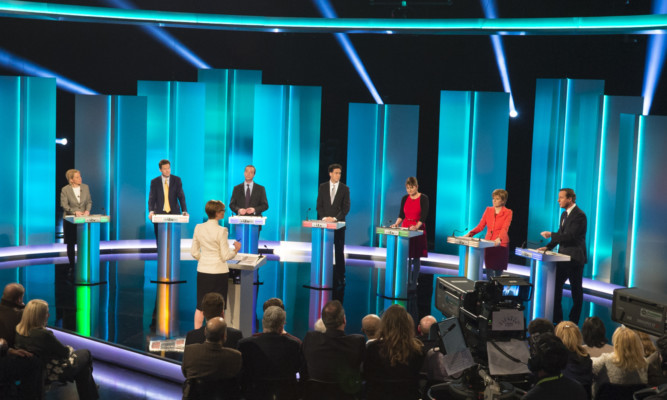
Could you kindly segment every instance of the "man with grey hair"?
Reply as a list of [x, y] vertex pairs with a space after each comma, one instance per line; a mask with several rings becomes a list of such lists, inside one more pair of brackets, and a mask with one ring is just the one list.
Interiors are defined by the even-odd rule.
[[241, 354], [238, 350], [222, 347], [226, 337], [227, 324], [222, 317], [216, 317], [207, 321], [205, 329], [206, 342], [202, 343], [198, 343], [185, 346], [182, 365], [182, 371], [186, 379], [222, 380], [235, 377], [240, 372], [242, 360]]
[[376, 340], [379, 336], [380, 332], [381, 320], [379, 316], [375, 314], [367, 314], [362, 320], [362, 331], [366, 336], [369, 342]]
[[322, 393], [325, 398], [339, 399], [344, 398], [352, 398], [354, 394], [359, 392], [361, 385], [360, 369], [364, 356], [366, 342], [363, 335], [355, 334], [345, 335], [346, 318], [342, 304], [337, 299], [327, 303], [322, 310], [322, 319], [326, 328], [324, 333], [315, 331], [307, 332], [302, 345], [302, 350], [306, 364], [305, 376], [320, 382], [325, 382], [330, 386], [322, 389], [328, 393]]
[[284, 334], [284, 327], [286, 319], [286, 312], [278, 306], [270, 306], [265, 310], [262, 320], [263, 334], [243, 339], [238, 343], [243, 359], [242, 384], [242, 391], [247, 399], [282, 398], [298, 398], [297, 381], [297, 373], [301, 372], [302, 362], [299, 342]]

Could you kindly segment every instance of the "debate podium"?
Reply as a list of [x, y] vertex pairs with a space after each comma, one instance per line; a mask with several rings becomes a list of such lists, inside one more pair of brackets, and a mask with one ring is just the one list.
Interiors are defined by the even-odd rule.
[[551, 321], [553, 320], [554, 301], [557, 263], [562, 262], [570, 261], [570, 256], [549, 251], [539, 251], [535, 249], [529, 249], [516, 247], [515, 254], [531, 260], [530, 273], [530, 282], [534, 288], [533, 300], [530, 309], [530, 320], [537, 318], [545, 318]]
[[100, 248], [99, 244], [100, 240], [100, 223], [109, 223], [110, 219], [109, 215], [98, 215], [78, 216], [70, 215], [63, 218], [67, 223], [71, 223], [77, 225], [77, 265], [74, 278], [75, 280], [75, 285], [95, 285], [106, 282], [100, 282], [99, 269]]
[[311, 254], [311, 274], [310, 285], [305, 287], [311, 290], [310, 294], [309, 311], [309, 326], [313, 327], [315, 323], [320, 317], [323, 306], [332, 299], [333, 283], [333, 273], [334, 251], [333, 243], [334, 231], [345, 227], [345, 222], [328, 222], [320, 220], [304, 220], [301, 226], [312, 229]]
[[423, 235], [423, 230], [410, 230], [407, 228], [401, 228], [381, 227], [376, 227], [376, 234], [386, 236], [386, 259], [383, 290], [382, 294], [377, 294], [384, 299], [384, 310], [393, 304], [399, 304], [407, 308], [409, 275], [410, 271], [409, 258], [409, 242], [411, 238]]
[[495, 247], [496, 245], [494, 241], [469, 237], [449, 236], [447, 239], [447, 243], [456, 244], [461, 246], [459, 249], [459, 276], [464, 276], [468, 279], [475, 281], [480, 280], [483, 274], [484, 253], [484, 249], [490, 247]]
[[236, 327], [247, 335], [252, 335], [255, 331], [256, 311], [256, 287], [253, 279], [258, 269], [262, 266], [266, 264], [267, 260], [265, 256], [256, 254], [238, 253], [234, 259], [226, 261], [230, 269], [240, 270], [240, 284], [231, 286], [228, 296], [230, 298], [228, 310], [225, 316], [230, 321], [231, 325]]
[[158, 224], [158, 238], [157, 259], [158, 269], [157, 280], [150, 283], [158, 283], [157, 294], [157, 311], [156, 334], [165, 338], [169, 338], [178, 332], [178, 284], [183, 283], [180, 279], [180, 245], [182, 224], [189, 223], [189, 216], [178, 214], [154, 214], [151, 221]]
[[237, 235], [237, 240], [241, 241], [241, 253], [254, 254], [258, 254], [258, 245], [259, 231], [260, 227], [266, 223], [266, 217], [258, 216], [246, 216], [236, 215], [228, 218], [229, 225], [236, 225], [236, 229], [241, 231], [241, 236]]

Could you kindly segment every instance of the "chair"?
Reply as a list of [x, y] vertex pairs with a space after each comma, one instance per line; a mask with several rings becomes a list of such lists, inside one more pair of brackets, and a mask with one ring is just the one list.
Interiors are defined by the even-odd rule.
[[184, 382], [183, 391], [183, 400], [233, 400], [240, 399], [240, 390], [237, 378], [230, 378], [232, 379], [217, 380], [195, 379], [188, 379]]
[[618, 384], [612, 384], [607, 382], [601, 384], [599, 388], [595, 397], [596, 400], [632, 400], [634, 393], [647, 387], [647, 385], [641, 384], [630, 384], [626, 385]]

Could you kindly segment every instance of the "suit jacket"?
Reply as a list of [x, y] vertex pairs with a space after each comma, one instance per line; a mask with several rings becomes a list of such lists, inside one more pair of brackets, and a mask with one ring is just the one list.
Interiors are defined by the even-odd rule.
[[[270, 207], [269, 206], [264, 186], [260, 185], [253, 181], [253, 186], [250, 198], [249, 207], [255, 208], [255, 214], [253, 215], [259, 216]], [[229, 203], [229, 207], [234, 213], [238, 214], [238, 210], [241, 208], [245, 208], [245, 182], [234, 187], [231, 199]]]
[[500, 212], [496, 216], [494, 207], [487, 207], [477, 227], [469, 232], [474, 235], [482, 231], [487, 226], [487, 231], [484, 239], [490, 240], [501, 239], [501, 246], [508, 247], [509, 241], [508, 230], [512, 221], [513, 211], [503, 206]]
[[82, 183], [80, 186], [80, 202], [76, 197], [74, 193], [74, 188], [68, 184], [61, 189], [60, 204], [63, 209], [63, 217], [70, 215], [74, 215], [76, 211], [83, 212], [92, 210], [92, 201], [88, 185]]
[[[185, 197], [182, 187], [182, 183], [180, 178], [174, 175], [170, 175], [169, 180], [169, 202], [171, 210], [169, 214], [181, 214], [181, 212], [187, 212]], [[163, 211], [164, 205], [164, 191], [162, 181], [162, 177], [161, 175], [151, 180], [148, 204], [149, 212], [160, 214], [166, 213]]]
[[360, 379], [361, 372], [360, 368], [364, 357], [366, 346], [366, 341], [363, 335], [356, 334], [346, 335], [343, 331], [329, 329], [324, 333], [315, 331], [307, 332], [302, 344], [302, 352], [305, 362], [305, 369], [304, 373], [307, 377], [326, 382], [336, 382], [345, 387], [350, 387], [351, 380]]
[[221, 274], [228, 273], [229, 269], [226, 262], [236, 256], [237, 252], [229, 248], [227, 228], [220, 226], [217, 220], [210, 220], [201, 224], [197, 224], [194, 232], [190, 252], [194, 259], [198, 261], [197, 267], [197, 271], [201, 273], [214, 274]]
[[1, 298], [0, 303], [0, 337], [6, 340], [9, 347], [13, 347], [14, 345], [16, 333], [16, 327], [20, 321], [23, 313], [24, 306], [20, 306]]
[[255, 380], [279, 380], [292, 381], [296, 384], [296, 373], [302, 371], [302, 366], [301, 347], [299, 342], [286, 335], [277, 333], [263, 333], [263, 334], [242, 339], [239, 343], [238, 348], [241, 351], [243, 360], [243, 375], [244, 386], [248, 386]]
[[186, 379], [196, 379], [219, 380], [232, 378], [237, 376], [241, 369], [242, 363], [241, 353], [237, 350], [224, 347], [216, 343], [204, 342], [206, 343], [187, 345], [184, 351], [182, 365], [182, 372]]
[[330, 181], [322, 183], [319, 187], [316, 208], [319, 220], [325, 217], [334, 217], [339, 221], [345, 221], [346, 216], [350, 210], [350, 196], [349, 189], [346, 185], [339, 181], [338, 188], [333, 203], [331, 202], [330, 185]]
[[34, 328], [29, 331], [29, 336], [24, 336], [17, 333], [15, 343], [17, 347], [28, 351], [39, 357], [46, 362], [53, 360], [61, 360], [69, 357], [70, 352], [68, 347], [62, 344], [55, 336], [52, 331], [42, 328]]
[[587, 229], [587, 219], [585, 213], [576, 205], [572, 210], [570, 214], [566, 219], [563, 225], [559, 227], [558, 232], [551, 232], [551, 241], [546, 247], [551, 251], [557, 244], [559, 247], [559, 253], [570, 255], [572, 261], [576, 262], [582, 265], [587, 263], [586, 235]]
[[[237, 349], [239, 341], [243, 338], [242, 332], [236, 328], [227, 327], [227, 338], [223, 346], [228, 348]], [[205, 326], [202, 326], [201, 328], [189, 331], [186, 336], [186, 340], [185, 345], [195, 344], [200, 343], [200, 344], [205, 342]]]

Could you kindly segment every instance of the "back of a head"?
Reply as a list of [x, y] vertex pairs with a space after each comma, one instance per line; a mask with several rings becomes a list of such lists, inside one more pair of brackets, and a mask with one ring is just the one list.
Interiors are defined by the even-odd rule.
[[48, 315], [48, 304], [45, 300], [36, 299], [29, 301], [25, 308], [20, 322], [16, 328], [17, 333], [23, 336], [29, 336], [30, 329], [38, 328], [42, 328], [46, 326]]
[[336, 300], [332, 300], [325, 304], [322, 311], [322, 319], [325, 326], [327, 330], [333, 330], [338, 328], [345, 324], [345, 313], [342, 305], [340, 301]]
[[225, 304], [224, 298], [219, 293], [215, 292], [211, 292], [204, 295], [202, 299], [201, 305], [202, 311], [206, 320], [209, 320], [222, 315], [224, 310]]
[[555, 334], [563, 343], [569, 351], [573, 352], [582, 357], [586, 357], [587, 353], [582, 346], [583, 342], [582, 336], [577, 325], [570, 321], [562, 321], [555, 327]]
[[567, 365], [569, 352], [567, 348], [558, 337], [551, 333], [540, 333], [536, 339], [531, 345], [530, 349], [531, 357], [528, 363], [529, 369], [535, 373], [542, 371], [549, 375], [555, 375], [560, 373]]
[[286, 319], [286, 315], [285, 311], [281, 308], [277, 306], [269, 306], [264, 312], [262, 321], [263, 327], [264, 332], [281, 333], [282, 334]]
[[205, 336], [207, 341], [216, 343], [219, 342], [223, 342], [226, 336], [227, 325], [223, 318], [219, 317], [215, 317], [207, 321], [205, 329]]
[[583, 324], [582, 329], [582, 334], [584, 342], [587, 346], [592, 347], [600, 348], [604, 346], [607, 342], [606, 335], [606, 330], [603, 321], [598, 317], [595, 316], [586, 318]]
[[536, 318], [529, 323], [528, 328], [528, 333], [532, 336], [537, 334], [548, 333], [554, 334], [554, 327], [552, 322], [547, 319], [543, 318]]
[[377, 339], [379, 331], [381, 325], [381, 321], [380, 317], [375, 314], [367, 314], [362, 320], [362, 330], [366, 335], [370, 339]]
[[643, 347], [639, 336], [631, 329], [624, 326], [620, 326], [615, 331], [612, 337], [612, 343], [614, 347], [614, 363], [620, 368], [624, 370], [633, 370], [643, 368], [646, 364], [644, 357]]
[[419, 329], [422, 335], [428, 335], [430, 331], [432, 325], [438, 321], [431, 315], [429, 315], [424, 317], [420, 320]]
[[382, 315], [380, 332], [379, 336], [382, 344], [381, 353], [388, 357], [392, 366], [401, 363], [406, 364], [411, 353], [417, 351], [421, 351], [421, 343], [414, 337], [414, 325], [412, 319], [404, 307], [395, 304], [386, 309]]
[[656, 348], [652, 341], [650, 337], [647, 333], [635, 330], [635, 332], [639, 337], [643, 347], [644, 355], [646, 357], [648, 357], [656, 351]]
[[19, 283], [8, 283], [4, 288], [2, 298], [4, 300], [14, 304], [21, 304], [25, 291], [24, 287]]
[[284, 310], [285, 310], [284, 304], [283, 301], [279, 298], [270, 298], [263, 303], [263, 311], [264, 311], [268, 310], [266, 309], [272, 306], [276, 306]]

